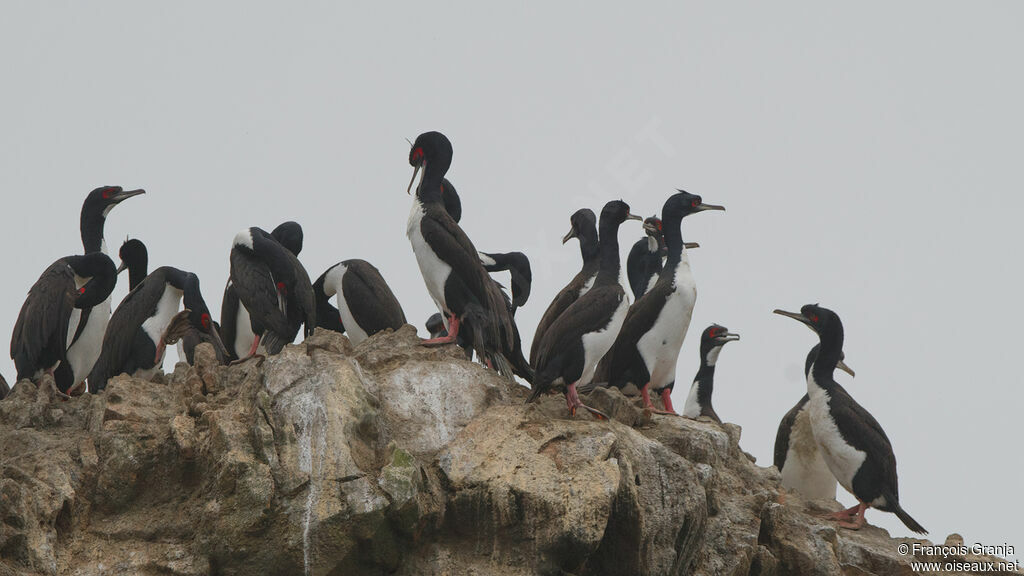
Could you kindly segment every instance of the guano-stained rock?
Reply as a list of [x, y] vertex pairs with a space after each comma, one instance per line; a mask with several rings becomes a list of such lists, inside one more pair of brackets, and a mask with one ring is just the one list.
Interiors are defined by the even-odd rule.
[[525, 406], [526, 390], [465, 359], [458, 348], [422, 348], [412, 326], [377, 335], [354, 347], [343, 335], [319, 330], [303, 344], [287, 346], [279, 356], [219, 367], [208, 344], [197, 348], [195, 367], [179, 364], [171, 374], [150, 382], [119, 376], [101, 394], [64, 401], [54, 398], [46, 383], [17, 382], [0, 407], [0, 574], [37, 575], [400, 575], [658, 575], [911, 574], [908, 558], [895, 553], [899, 541], [874, 526], [855, 532], [840, 530], [815, 514], [821, 506], [781, 492], [777, 470], [758, 466], [741, 449], [739, 426], [648, 414], [616, 390], [595, 390], [587, 401], [612, 416], [612, 421], [596, 421], [587, 413], [568, 418], [563, 397], [554, 394]]

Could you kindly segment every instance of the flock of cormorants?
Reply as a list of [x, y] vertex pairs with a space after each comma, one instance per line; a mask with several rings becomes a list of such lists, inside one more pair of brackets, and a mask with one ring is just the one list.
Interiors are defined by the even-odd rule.
[[[643, 220], [644, 236], [630, 249], [626, 271], [633, 298], [632, 305], [620, 283], [619, 226], [630, 220], [640, 220], [621, 199], [606, 203], [598, 219], [589, 208], [573, 213], [563, 244], [575, 237], [579, 242], [583, 267], [554, 298], [537, 325], [527, 360], [514, 315], [530, 296], [530, 262], [523, 253], [480, 253], [460, 226], [461, 201], [453, 185], [445, 177], [454, 154], [449, 139], [439, 132], [426, 132], [413, 141], [408, 161], [414, 169], [407, 193], [416, 188], [406, 230], [428, 291], [439, 311], [426, 322], [431, 336], [423, 346], [456, 344], [504, 377], [518, 376], [531, 384], [530, 403], [546, 392], [564, 391], [570, 415], [582, 409], [603, 420], [605, 415], [579, 398], [599, 385], [638, 390], [646, 411], [675, 415], [671, 399], [679, 353], [689, 327], [697, 292], [686, 251], [699, 245], [682, 241], [681, 223], [686, 216], [725, 208], [706, 203], [698, 196], [681, 190], [666, 199], [660, 215]], [[103, 234], [105, 219], [119, 203], [145, 192], [108, 186], [91, 191], [83, 204], [80, 225], [85, 254], [63, 257], [48, 267], [30, 289], [14, 328], [10, 347], [19, 379], [39, 380], [48, 373], [60, 396], [102, 391], [110, 378], [123, 372], [146, 378], [161, 368], [167, 344], [178, 344], [180, 357], [191, 363], [196, 345], [209, 341], [224, 364], [277, 353], [296, 338], [300, 329], [308, 337], [316, 326], [346, 333], [354, 344], [386, 329], [397, 329], [406, 324], [406, 314], [378, 270], [365, 260], [338, 262], [313, 282], [298, 259], [304, 237], [300, 225], [286, 221], [269, 233], [254, 226], [235, 235], [230, 252], [230, 277], [224, 291], [219, 324], [212, 319], [195, 274], [165, 265], [149, 272], [146, 246], [134, 238], [121, 245], [119, 269], [108, 256]], [[833, 379], [836, 367], [854, 374], [843, 361], [843, 326], [837, 314], [814, 303], [794, 312], [774, 311], [807, 325], [819, 338], [804, 363], [808, 392], [781, 421], [774, 456], [785, 486], [812, 498], [835, 498], [837, 482], [857, 498], [859, 505], [831, 515], [843, 527], [859, 529], [868, 506], [895, 513], [915, 533], [926, 531], [899, 506], [895, 456], [882, 427]], [[715, 366], [722, 347], [740, 336], [716, 324], [701, 333], [700, 364], [681, 415], [721, 422], [711, 403]], [[130, 292], [111, 314], [111, 294], [119, 273], [128, 270]], [[489, 273], [509, 270], [511, 297]], [[664, 410], [655, 407], [649, 392], [659, 394]]]

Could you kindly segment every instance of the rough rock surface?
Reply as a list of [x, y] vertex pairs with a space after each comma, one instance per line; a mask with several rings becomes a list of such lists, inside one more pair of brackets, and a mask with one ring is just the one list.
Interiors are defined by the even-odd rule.
[[872, 526], [855, 533], [839, 529], [814, 515], [821, 508], [780, 492], [778, 472], [757, 466], [739, 447], [739, 427], [646, 414], [616, 391], [597, 390], [588, 401], [614, 415], [611, 422], [597, 422], [588, 415], [568, 418], [560, 395], [525, 406], [526, 391], [463, 359], [460, 350], [421, 348], [411, 326], [378, 335], [353, 348], [346, 337], [324, 331], [268, 360], [221, 368], [208, 345], [199, 347], [194, 368], [179, 363], [174, 373], [150, 382], [117, 376], [102, 394], [63, 401], [52, 398], [46, 383], [18, 382], [0, 408], [0, 575], [241, 575], [272, 574], [525, 575], [529, 574], [632, 575], [914, 574], [896, 546], [903, 542]]

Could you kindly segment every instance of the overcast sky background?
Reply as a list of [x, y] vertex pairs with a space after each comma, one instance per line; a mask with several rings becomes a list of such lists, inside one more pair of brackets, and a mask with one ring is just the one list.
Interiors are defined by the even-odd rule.
[[[386, 8], [317, 3], [271, 7], [249, 2], [191, 5], [120, 3], [17, 3], [6, 6], [0, 28], [2, 74], [0, 147], [5, 245], [0, 332], [9, 335], [27, 289], [54, 259], [81, 251], [78, 225], [81, 202], [91, 189], [107, 183], [148, 190], [112, 211], [105, 234], [114, 252], [128, 234], [148, 244], [151, 266], [172, 265], [199, 273], [207, 303], [218, 315], [231, 241], [238, 229], [298, 220], [306, 232], [303, 260], [313, 278], [340, 259], [363, 258], [378, 266], [418, 329], [434, 310], [404, 231], [409, 210], [407, 142], [426, 130], [442, 130], [454, 143], [451, 179], [463, 197], [463, 227], [481, 251], [525, 251], [534, 266], [533, 294], [517, 317], [526, 345], [550, 299], [579, 269], [578, 244], [560, 245], [571, 212], [622, 197], [637, 214], [655, 214], [676, 187], [728, 208], [684, 220], [683, 237], [702, 245], [690, 255], [699, 295], [689, 336], [683, 347], [674, 399], [680, 408], [697, 367], [699, 330], [716, 321], [743, 335], [720, 358], [714, 399], [722, 419], [743, 425], [742, 446], [768, 466], [780, 417], [806, 392], [802, 364], [816, 337], [805, 328], [770, 311], [817, 302], [840, 313], [846, 329], [846, 355], [858, 378], [837, 378], [883, 424], [898, 456], [902, 505], [941, 542], [953, 531], [974, 543], [1024, 545], [1020, 521], [1022, 473], [1020, 361], [1024, 315], [1020, 265], [1024, 112], [1022, 2], [918, 2], [844, 4], [807, 2], [634, 6], [571, 2], [527, 8], [411, 3]], [[870, 510], [867, 520], [902, 536], [910, 533], [891, 515]], [[624, 253], [643, 233], [638, 223], [626, 223], [619, 234]], [[11, 381], [14, 364], [5, 358], [0, 370]], [[123, 276], [114, 300], [128, 292]], [[840, 488], [842, 503], [856, 502]]]

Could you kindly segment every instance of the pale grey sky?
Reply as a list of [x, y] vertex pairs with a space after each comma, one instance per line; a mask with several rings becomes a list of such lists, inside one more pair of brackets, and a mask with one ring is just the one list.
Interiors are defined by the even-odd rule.
[[[482, 251], [525, 251], [534, 263], [533, 295], [516, 317], [527, 341], [548, 302], [580, 266], [577, 245], [560, 245], [572, 211], [622, 197], [640, 214], [653, 214], [677, 187], [728, 209], [684, 220], [684, 238], [702, 243], [690, 256], [700, 295], [679, 368], [676, 404], [681, 405], [697, 364], [697, 334], [714, 321], [742, 334], [720, 357], [714, 398], [719, 415], [744, 427], [742, 446], [768, 466], [778, 421], [806, 390], [800, 367], [815, 338], [807, 329], [770, 312], [816, 301], [839, 312], [846, 326], [846, 358], [859, 376], [839, 380], [883, 424], [898, 454], [902, 505], [940, 541], [956, 530], [972, 542], [1023, 546], [1020, 487], [1024, 481], [1019, 423], [1024, 394], [1016, 376], [1021, 344], [1021, 208], [1023, 3], [921, 1], [894, 3], [656, 3], [642, 7], [578, 2], [533, 6], [405, 3], [387, 8], [321, 3], [287, 4], [18, 3], [6, 6], [0, 28], [3, 78], [0, 185], [4, 191], [5, 277], [0, 329], [9, 334], [27, 289], [50, 261], [81, 250], [77, 215], [89, 190], [105, 184], [147, 188], [147, 195], [124, 202], [108, 218], [107, 239], [114, 251], [127, 234], [149, 245], [151, 266], [173, 265], [199, 273], [210, 308], [218, 312], [231, 239], [240, 228], [297, 219], [307, 232], [302, 259], [313, 277], [343, 258], [365, 258], [380, 268], [417, 328], [433, 310], [405, 234], [408, 138], [436, 129], [451, 137], [455, 155], [449, 176], [463, 196], [464, 228]], [[894, 516], [871, 510], [867, 521], [908, 536]], [[643, 231], [627, 223], [619, 235], [624, 252]], [[11, 380], [14, 365], [5, 359], [0, 369]]]

